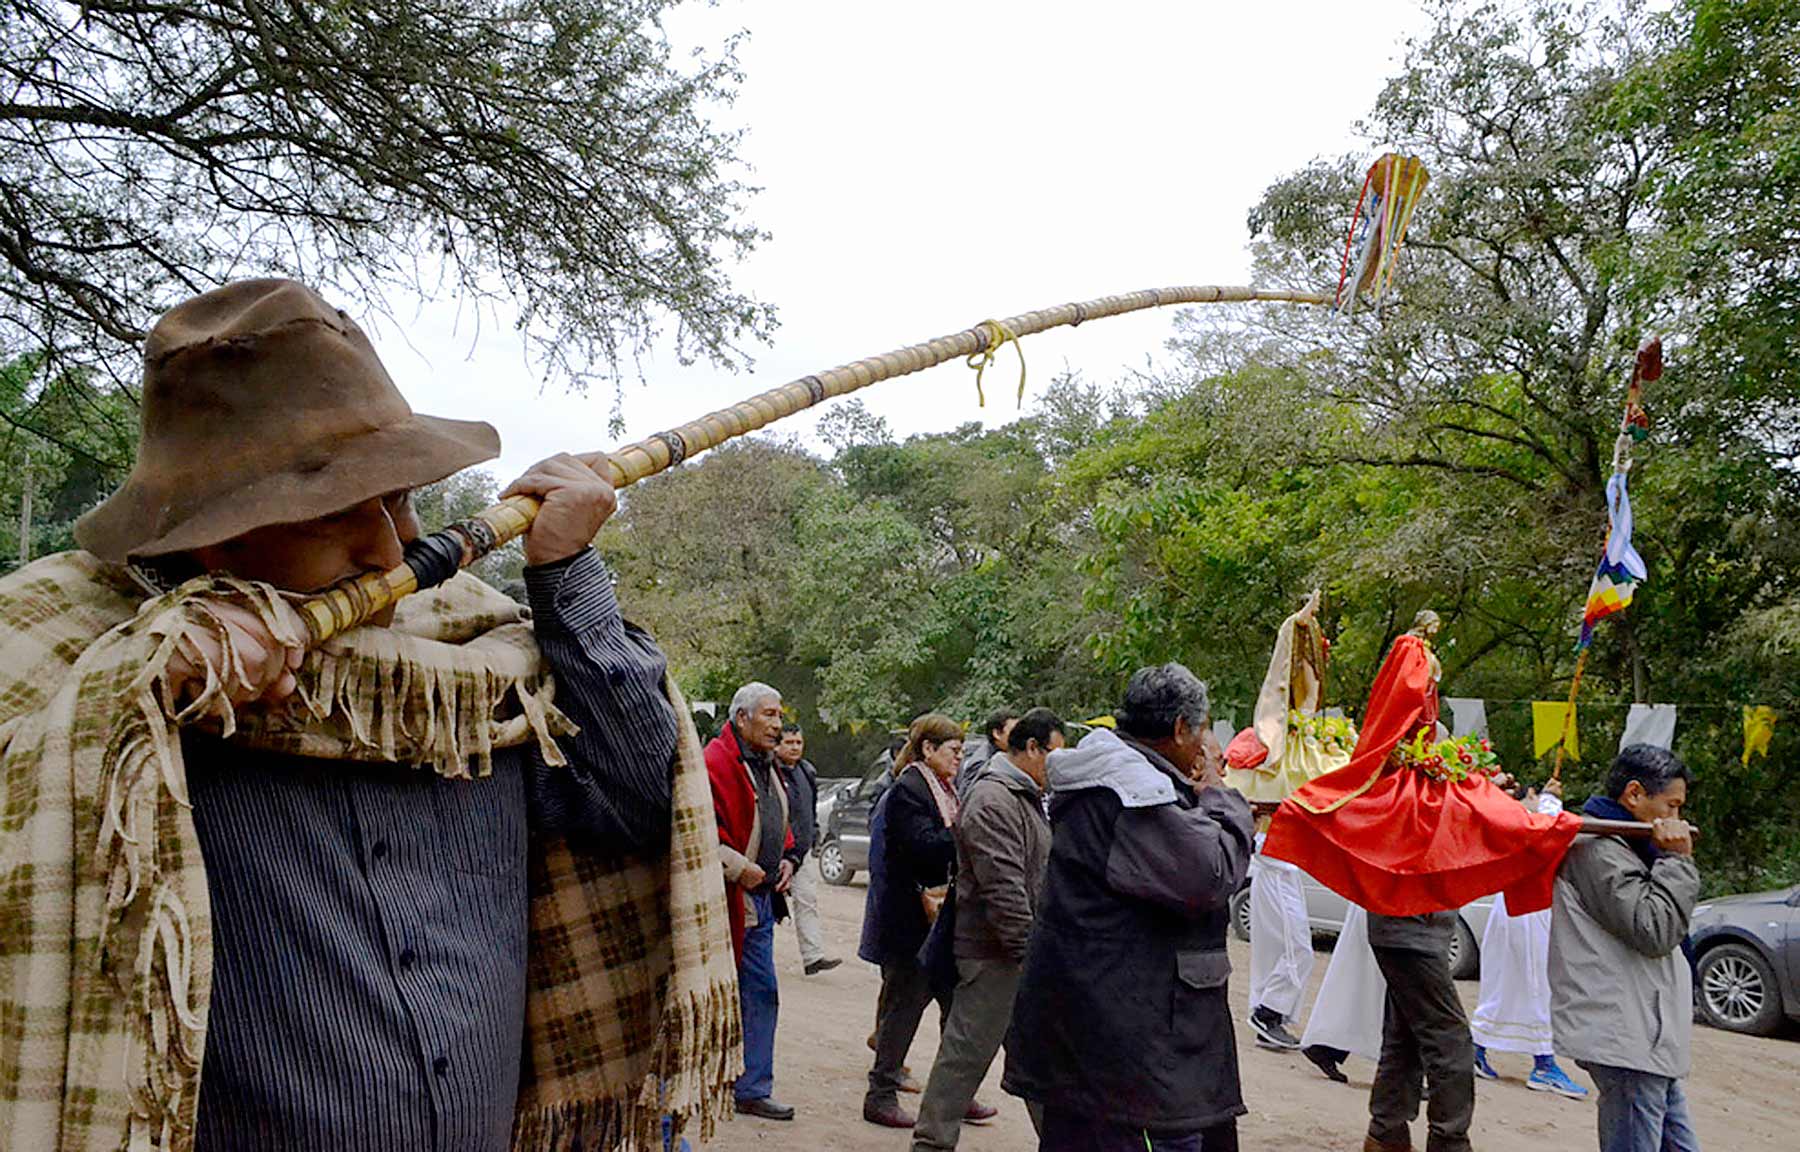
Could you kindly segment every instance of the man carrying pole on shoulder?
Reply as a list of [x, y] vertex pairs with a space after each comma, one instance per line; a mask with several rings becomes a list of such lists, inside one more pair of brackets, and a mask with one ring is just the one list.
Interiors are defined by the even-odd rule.
[[1681, 1083], [1689, 1073], [1693, 997], [1691, 968], [1682, 948], [1700, 889], [1700, 877], [1692, 858], [1691, 830], [1682, 817], [1693, 775], [1671, 751], [1640, 743], [1622, 749], [1607, 776], [1604, 794], [1588, 799], [1583, 813], [1601, 819], [1651, 822], [1653, 833], [1649, 841], [1597, 835], [1577, 840], [1558, 870], [1554, 890], [1549, 955], [1552, 1023], [1556, 1047], [1589, 1072], [1597, 1088], [1600, 1152], [1699, 1152]]

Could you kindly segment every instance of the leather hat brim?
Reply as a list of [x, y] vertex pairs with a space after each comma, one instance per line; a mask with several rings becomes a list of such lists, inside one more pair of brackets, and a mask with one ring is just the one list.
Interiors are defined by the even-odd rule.
[[[169, 523], [169, 501], [143, 486], [135, 474], [114, 494], [76, 523], [75, 538], [80, 546], [106, 562], [120, 563], [133, 556], [152, 557], [218, 544], [259, 528], [308, 521], [336, 513], [372, 498], [429, 484], [499, 455], [500, 441], [495, 428], [483, 422], [461, 421], [414, 414], [408, 419], [346, 439], [317, 469], [277, 471], [222, 494], [182, 514], [177, 522]], [[195, 468], [206, 468], [206, 461], [194, 461]]]

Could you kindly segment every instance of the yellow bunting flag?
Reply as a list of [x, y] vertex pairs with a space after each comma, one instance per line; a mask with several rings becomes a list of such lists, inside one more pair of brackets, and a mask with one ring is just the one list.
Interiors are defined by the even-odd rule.
[[1116, 721], [1112, 715], [1108, 714], [1095, 717], [1085, 722], [1090, 727], [1102, 727], [1110, 729], [1116, 729]]
[[1767, 756], [1778, 714], [1770, 706], [1743, 706], [1744, 744], [1742, 762], [1746, 767], [1753, 754]]
[[1567, 702], [1540, 702], [1532, 702], [1535, 756], [1542, 757], [1561, 742], [1569, 758], [1579, 760], [1579, 753], [1575, 707]]
[[865, 720], [853, 720], [848, 721], [847, 726], [850, 732], [854, 736], [859, 736], [866, 727], [868, 722]]

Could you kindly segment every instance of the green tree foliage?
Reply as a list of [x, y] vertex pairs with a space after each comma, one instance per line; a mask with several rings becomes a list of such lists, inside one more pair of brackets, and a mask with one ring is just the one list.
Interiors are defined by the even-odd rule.
[[[0, 572], [12, 569], [25, 554], [32, 558], [73, 547], [73, 522], [121, 481], [130, 468], [137, 415], [129, 398], [115, 391], [93, 389], [75, 374], [46, 374], [42, 355], [25, 355], [0, 363], [0, 510]], [[20, 537], [28, 501], [30, 542], [22, 550]]]
[[972, 427], [896, 443], [882, 424], [850, 405], [832, 431], [842, 449], [827, 463], [792, 446], [760, 439], [734, 445], [631, 489], [599, 543], [620, 574], [624, 609], [664, 642], [687, 687], [701, 698], [723, 700], [741, 682], [760, 678], [776, 685], [813, 736], [822, 767], [855, 770], [875, 755], [885, 730], [933, 707], [969, 717], [1020, 698], [1047, 699], [1072, 710], [1088, 706], [1095, 672], [1086, 643], [1076, 639], [1085, 617], [1070, 534], [1039, 501], [1049, 475], [1035, 420], [986, 434]]
[[767, 330], [771, 312], [731, 287], [721, 267], [759, 238], [737, 218], [748, 190], [735, 178], [737, 137], [709, 124], [707, 106], [730, 99], [738, 79], [731, 43], [710, 58], [676, 59], [658, 24], [672, 0], [343, 0], [330, 4], [220, 0], [181, 4], [11, 0], [0, 40], [0, 315], [0, 347], [49, 352], [60, 367], [127, 363], [147, 321], [180, 298], [229, 278], [282, 273], [378, 298], [390, 288], [508, 302], [546, 370], [578, 384], [651, 337], [668, 317], [682, 349], [731, 360], [735, 341]]

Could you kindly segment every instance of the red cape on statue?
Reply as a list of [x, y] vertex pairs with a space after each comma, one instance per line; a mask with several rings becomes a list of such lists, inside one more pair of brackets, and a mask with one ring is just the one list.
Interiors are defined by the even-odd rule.
[[1519, 915], [1549, 907], [1555, 871], [1582, 824], [1579, 815], [1533, 813], [1481, 775], [1458, 782], [1436, 779], [1413, 767], [1389, 762], [1394, 748], [1437, 719], [1437, 693], [1429, 650], [1422, 638], [1409, 634], [1396, 640], [1373, 686], [1357, 746], [1348, 765], [1299, 787], [1277, 810], [1262, 850], [1269, 856], [1295, 864], [1329, 888], [1371, 912], [1391, 916], [1408, 916], [1458, 908], [1484, 895], [1504, 891], [1508, 913]]

